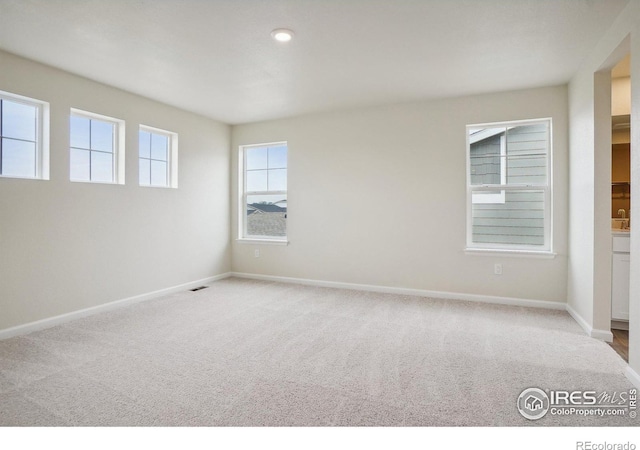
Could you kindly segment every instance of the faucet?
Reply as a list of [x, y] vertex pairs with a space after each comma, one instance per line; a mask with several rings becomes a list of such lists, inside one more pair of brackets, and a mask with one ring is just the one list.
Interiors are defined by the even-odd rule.
[[619, 209], [617, 212], [618, 216], [623, 219], [627, 218], [626, 217], [626, 211], [623, 209]]

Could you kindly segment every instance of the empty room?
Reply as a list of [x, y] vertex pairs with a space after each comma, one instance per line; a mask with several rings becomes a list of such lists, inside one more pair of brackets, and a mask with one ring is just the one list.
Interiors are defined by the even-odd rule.
[[640, 228], [634, 226], [640, 189], [640, 89], [634, 81], [640, 70], [640, 0], [370, 0], [156, 0], [0, 0], [0, 425], [7, 427], [617, 427], [637, 427], [636, 390], [640, 385]]

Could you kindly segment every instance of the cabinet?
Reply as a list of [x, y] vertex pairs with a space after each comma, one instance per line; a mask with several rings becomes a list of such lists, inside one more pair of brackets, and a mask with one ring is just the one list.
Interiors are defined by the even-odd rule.
[[630, 257], [629, 236], [616, 236], [614, 233], [613, 238], [612, 273], [612, 309], [611, 314], [612, 320], [629, 321], [629, 292], [630, 270]]

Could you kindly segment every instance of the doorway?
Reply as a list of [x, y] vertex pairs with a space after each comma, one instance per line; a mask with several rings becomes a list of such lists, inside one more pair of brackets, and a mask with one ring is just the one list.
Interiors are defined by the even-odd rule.
[[630, 166], [631, 144], [630, 126], [631, 122], [631, 91], [630, 54], [626, 54], [611, 70], [611, 215], [611, 328], [613, 339], [611, 345], [622, 358], [628, 362], [629, 348], [629, 301], [630, 267], [630, 229], [631, 179]]

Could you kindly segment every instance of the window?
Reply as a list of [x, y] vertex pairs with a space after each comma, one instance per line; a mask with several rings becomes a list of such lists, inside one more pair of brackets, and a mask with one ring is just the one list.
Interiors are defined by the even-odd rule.
[[551, 119], [539, 119], [527, 121], [509, 122], [467, 126], [467, 185], [468, 197], [467, 248], [475, 250], [491, 250], [551, 252]]
[[70, 181], [124, 184], [124, 121], [78, 110], [72, 109], [70, 120]]
[[0, 176], [4, 177], [49, 179], [49, 174], [48, 122], [49, 118], [49, 107], [48, 103], [0, 91]]
[[141, 125], [139, 132], [139, 186], [166, 187], [170, 187], [177, 188], [177, 134], [170, 132]]
[[240, 179], [241, 202], [240, 209], [240, 231], [239, 235], [241, 239], [265, 240], [286, 242], [287, 230], [286, 222], [287, 218], [287, 142], [245, 146], [240, 149], [241, 174]]

